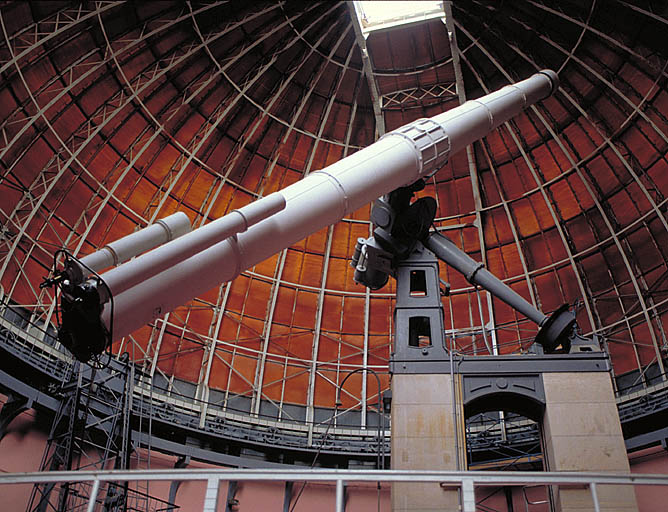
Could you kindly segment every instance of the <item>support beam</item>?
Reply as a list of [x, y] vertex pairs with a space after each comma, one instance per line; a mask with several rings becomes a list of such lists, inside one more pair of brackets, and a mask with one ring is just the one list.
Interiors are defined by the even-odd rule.
[[[170, 485], [168, 500], [170, 504], [168, 508], [168, 512], [175, 510], [174, 504], [176, 503], [176, 495], [179, 487], [182, 482], [178, 480], [173, 480]], [[181, 456], [174, 465], [174, 469], [180, 469], [184, 468], [188, 466], [190, 462], [190, 456]]]
[[294, 483], [293, 481], [286, 481], [285, 484], [284, 498], [283, 507], [283, 512], [290, 512], [290, 505], [292, 500]]
[[361, 52], [364, 74], [367, 80], [373, 106], [374, 116], [376, 123], [376, 139], [380, 138], [386, 131], [384, 119], [381, 106], [379, 90], [374, 74], [370, 56], [367, 47], [365, 38], [357, 21], [357, 16], [353, 2], [347, 2], [351, 20], [355, 31], [356, 40]]
[[[452, 10], [452, 2], [448, 0], [442, 3], [445, 13], [445, 23], [449, 40], [455, 77], [456, 90], [460, 105], [467, 101], [465, 87], [460, 60], [460, 51], [457, 41], [456, 32]], [[466, 146], [466, 152], [472, 191], [474, 201], [476, 224], [482, 264], [487, 265], [482, 212], [483, 208], [480, 189], [478, 171], [472, 146]], [[495, 319], [491, 294], [485, 292], [492, 340], [490, 355], [497, 354]], [[486, 329], [482, 309], [480, 307], [481, 325], [484, 339], [487, 344]], [[535, 298], [531, 292], [532, 304], [536, 306]]]
[[239, 486], [239, 482], [236, 480], [230, 480], [228, 484], [228, 489], [226, 502], [225, 507], [225, 512], [236, 512], [239, 502], [236, 498], [236, 494], [238, 490]]

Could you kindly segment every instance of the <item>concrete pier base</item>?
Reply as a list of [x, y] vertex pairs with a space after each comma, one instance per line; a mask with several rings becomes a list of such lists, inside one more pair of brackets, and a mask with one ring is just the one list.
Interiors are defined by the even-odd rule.
[[[582, 471], [628, 473], [630, 469], [610, 377], [606, 371], [580, 372], [542, 372], [538, 378], [544, 390], [544, 410], [541, 422], [546, 469], [550, 471]], [[466, 470], [463, 393], [467, 388], [461, 385], [462, 374], [454, 374], [455, 394], [451, 374], [394, 374], [392, 382], [392, 468], [419, 470]], [[449, 510], [460, 510], [460, 493], [458, 489], [440, 487], [437, 483], [393, 483], [391, 498], [393, 512]], [[597, 490], [600, 512], [638, 512], [635, 494], [632, 486], [598, 486]], [[556, 488], [552, 489], [555, 512], [578, 512], [595, 510], [591, 494], [588, 488]], [[489, 385], [499, 403], [507, 403], [502, 395], [507, 392]], [[525, 399], [513, 393], [513, 400]]]
[[[543, 422], [543, 442], [547, 467], [551, 471], [583, 471], [631, 473], [610, 378], [607, 372], [586, 372], [542, 373], [546, 401]], [[597, 491], [601, 512], [638, 512], [633, 486], [598, 486]], [[592, 496], [588, 488], [553, 489], [556, 512], [575, 512], [594, 510]]]
[[[462, 435], [455, 441], [455, 432], [458, 427], [455, 422], [451, 375], [441, 374], [398, 374], [393, 376], [392, 385], [392, 469], [441, 470], [465, 469], [462, 464], [463, 448]], [[421, 483], [393, 483], [391, 497], [393, 512], [459, 510], [459, 490], [450, 488], [445, 490], [436, 483]]]

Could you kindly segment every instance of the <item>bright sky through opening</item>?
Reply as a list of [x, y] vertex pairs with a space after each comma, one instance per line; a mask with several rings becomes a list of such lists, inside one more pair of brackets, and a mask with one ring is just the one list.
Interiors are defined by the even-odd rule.
[[365, 35], [372, 31], [390, 28], [410, 23], [414, 23], [444, 16], [444, 14], [441, 1], [355, 1], [354, 3], [362, 31]]

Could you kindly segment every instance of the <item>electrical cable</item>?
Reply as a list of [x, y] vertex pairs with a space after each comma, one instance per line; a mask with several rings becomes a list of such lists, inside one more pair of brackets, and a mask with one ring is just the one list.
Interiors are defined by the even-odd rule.
[[[337, 408], [340, 404], [340, 392], [349, 377], [356, 373], [367, 371], [372, 373], [376, 379], [378, 387], [378, 409], [379, 419], [377, 429], [378, 442], [377, 459], [377, 468], [384, 470], [385, 463], [384, 450], [384, 435], [381, 434], [381, 424], [384, 433], [384, 412], [382, 408], [382, 399], [380, 378], [377, 372], [370, 368], [358, 368], [349, 372], [337, 388], [336, 402]], [[377, 506], [378, 512], [380, 511], [380, 491], [381, 485], [379, 480], [377, 483]]]
[[[337, 415], [338, 405], [337, 405], [334, 413], [331, 417], [329, 421], [321, 442], [316, 452], [313, 460], [309, 468], [312, 469], [315, 465], [319, 455], [327, 439], [328, 432], [333, 424], [333, 421]], [[290, 509], [290, 512], [293, 512], [308, 482], [304, 480], [295, 500]]]
[[[334, 420], [338, 415], [338, 408], [341, 404], [340, 399], [340, 392], [348, 378], [352, 375], [364, 371], [371, 372], [377, 380], [378, 388], [378, 409], [379, 419], [377, 436], [378, 434], [377, 469], [384, 469], [385, 464], [384, 445], [384, 440], [381, 434], [381, 424], [384, 431], [384, 413], [382, 409], [382, 399], [380, 378], [376, 371], [370, 368], [358, 368], [351, 371], [346, 375], [341, 383], [337, 386], [337, 390], [335, 406], [335, 412], [331, 417], [321, 443], [310, 466], [311, 470], [315, 465], [318, 457], [327, 439], [327, 435], [332, 425]], [[304, 481], [296, 498], [289, 511], [293, 512], [308, 482]], [[378, 512], [380, 512], [380, 480], [377, 484], [377, 506]]]

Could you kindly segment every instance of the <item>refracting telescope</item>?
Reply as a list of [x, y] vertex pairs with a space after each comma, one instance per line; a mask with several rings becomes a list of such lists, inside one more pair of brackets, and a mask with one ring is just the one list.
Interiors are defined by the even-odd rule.
[[[110, 349], [112, 343], [224, 282], [230, 281], [245, 270], [381, 197], [381, 202], [392, 195], [403, 194], [403, 205], [411, 196], [411, 186], [436, 173], [452, 154], [481, 138], [523, 110], [552, 94], [559, 85], [556, 72], [545, 70], [519, 82], [430, 118], [421, 119], [386, 134], [373, 144], [279, 191], [262, 198], [192, 231], [184, 214], [176, 214], [80, 259], [66, 252], [60, 270], [54, 265], [52, 277], [44, 281], [43, 286], [57, 286], [60, 291], [59, 341], [79, 360], [87, 361]], [[382, 215], [407, 216], [403, 223], [409, 224], [415, 213], [426, 205], [418, 201], [419, 206], [392, 212], [375, 207], [373, 220], [377, 228], [393, 231]], [[355, 265], [371, 276], [373, 244], [368, 243], [355, 256]], [[458, 250], [451, 242], [441, 241], [441, 249], [436, 237], [432, 237], [431, 250], [445, 252]], [[550, 321], [541, 313], [519, 308], [522, 312], [541, 325]], [[483, 268], [472, 273], [478, 279], [497, 280]], [[374, 289], [381, 283], [372, 278], [360, 281]], [[459, 271], [469, 272], [467, 265], [447, 261]], [[391, 255], [387, 272], [391, 274], [391, 261]], [[487, 288], [497, 295], [498, 289]]]

